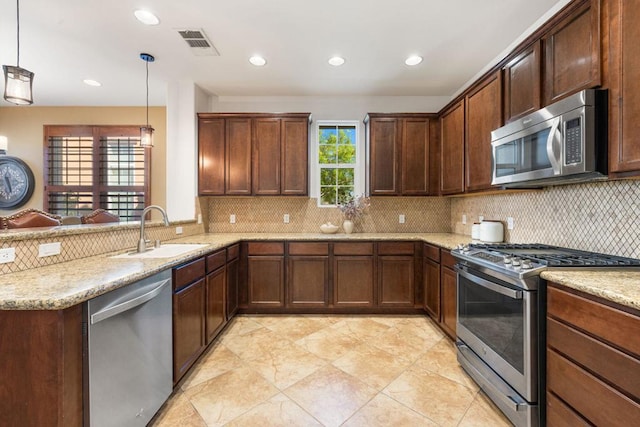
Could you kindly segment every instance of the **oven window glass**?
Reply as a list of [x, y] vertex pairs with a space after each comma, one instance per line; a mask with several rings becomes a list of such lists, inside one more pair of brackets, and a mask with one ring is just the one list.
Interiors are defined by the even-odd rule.
[[547, 128], [533, 134], [500, 145], [495, 148], [496, 176], [500, 177], [540, 170], [548, 169], [552, 167], [547, 153], [547, 141], [551, 128]]
[[524, 316], [525, 308], [523, 299], [513, 299], [476, 284], [458, 274], [459, 287], [458, 304], [458, 322], [504, 359], [508, 363], [519, 372], [524, 375]]

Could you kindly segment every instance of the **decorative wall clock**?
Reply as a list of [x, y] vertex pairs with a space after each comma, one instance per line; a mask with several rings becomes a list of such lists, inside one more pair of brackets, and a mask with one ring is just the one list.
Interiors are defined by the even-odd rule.
[[0, 156], [0, 209], [10, 209], [22, 206], [30, 199], [34, 191], [35, 183], [33, 172], [25, 162], [18, 158], [10, 156]]

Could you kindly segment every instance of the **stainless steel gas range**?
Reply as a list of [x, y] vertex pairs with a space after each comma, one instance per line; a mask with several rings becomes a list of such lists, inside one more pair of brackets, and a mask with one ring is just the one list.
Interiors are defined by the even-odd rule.
[[602, 270], [614, 268], [640, 268], [640, 260], [537, 244], [472, 244], [454, 249], [451, 253], [459, 260], [456, 265], [458, 292], [457, 335], [458, 361], [465, 370], [516, 426], [537, 426], [545, 424], [545, 318], [546, 284], [539, 274], [546, 269], [583, 269]]

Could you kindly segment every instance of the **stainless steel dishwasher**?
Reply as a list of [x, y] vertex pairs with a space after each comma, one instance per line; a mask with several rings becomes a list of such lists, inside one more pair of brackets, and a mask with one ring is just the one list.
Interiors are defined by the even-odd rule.
[[172, 298], [171, 271], [167, 270], [88, 301], [86, 313], [86, 350], [85, 376], [88, 380], [85, 385], [88, 396], [85, 400], [85, 423], [92, 427], [115, 426], [121, 427], [146, 425], [172, 392]]

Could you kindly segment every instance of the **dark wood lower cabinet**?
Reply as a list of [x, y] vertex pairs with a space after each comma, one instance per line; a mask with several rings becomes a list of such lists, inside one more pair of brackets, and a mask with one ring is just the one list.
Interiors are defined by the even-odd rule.
[[333, 305], [336, 307], [374, 307], [374, 261], [373, 256], [335, 256], [333, 263]]
[[223, 266], [206, 276], [206, 316], [205, 318], [206, 344], [210, 344], [226, 323], [225, 302], [226, 274], [226, 268]]
[[178, 382], [198, 358], [204, 349], [205, 345], [205, 326], [204, 322], [205, 314], [205, 280], [201, 279], [177, 292], [174, 293], [173, 301], [174, 357], [174, 384]]
[[380, 256], [378, 259], [378, 294], [379, 298], [378, 303], [380, 307], [390, 306], [399, 307], [413, 307], [415, 291], [414, 286], [414, 256]]
[[238, 257], [227, 262], [226, 271], [227, 294], [226, 295], [226, 315], [227, 321], [229, 320], [237, 313], [239, 305], [239, 274], [240, 262]]
[[329, 269], [329, 263], [328, 256], [290, 256], [288, 262], [288, 290], [287, 307], [314, 307], [323, 308], [327, 306], [328, 302], [327, 288]]
[[441, 266], [441, 312], [441, 328], [454, 340], [456, 336], [457, 308], [457, 277], [455, 271], [445, 266]]
[[441, 303], [440, 296], [440, 265], [431, 259], [425, 258], [423, 265], [424, 300], [424, 307], [427, 312], [436, 322], [440, 322], [440, 307]]
[[285, 303], [284, 288], [284, 256], [249, 256], [247, 264], [248, 268], [247, 278], [248, 292], [248, 303], [249, 307], [266, 307], [277, 308], [284, 307]]

